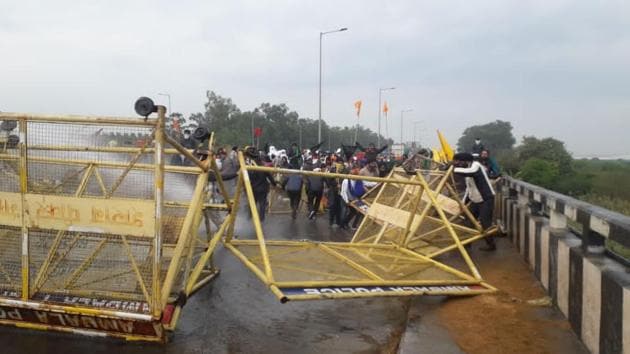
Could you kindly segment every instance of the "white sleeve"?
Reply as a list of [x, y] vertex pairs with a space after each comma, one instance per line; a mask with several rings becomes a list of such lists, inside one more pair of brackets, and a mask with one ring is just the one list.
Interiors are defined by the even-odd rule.
[[340, 194], [345, 203], [349, 203], [348, 192], [348, 185], [349, 181], [348, 179], [344, 179], [341, 186], [341, 190]]
[[463, 174], [472, 174], [476, 173], [479, 169], [481, 165], [477, 162], [473, 162], [471, 166], [469, 167], [457, 167], [453, 169], [454, 173]]
[[379, 182], [367, 181], [363, 181], [363, 185], [367, 188], [371, 188], [377, 185], [378, 183]]

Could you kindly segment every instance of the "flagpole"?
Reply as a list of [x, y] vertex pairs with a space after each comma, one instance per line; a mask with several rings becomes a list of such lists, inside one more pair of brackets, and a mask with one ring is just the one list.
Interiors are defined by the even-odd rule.
[[322, 120], [321, 110], [322, 106], [321, 99], [322, 101], [322, 44], [323, 36], [327, 34], [339, 32], [348, 31], [346, 27], [335, 30], [329, 31], [319, 33], [319, 82], [318, 91], [319, 89], [318, 96], [318, 142], [321, 142]]
[[[388, 113], [389, 107], [388, 107], [386, 112], [385, 113], [385, 139], [387, 140], [389, 136], [388, 131]], [[380, 143], [378, 146], [380, 147]], [[385, 103], [386, 105], [386, 102]]]
[[356, 143], [358, 139], [358, 130], [360, 115], [361, 110], [362, 102], [363, 101], [359, 100], [354, 103], [354, 105], [356, 110], [357, 120], [355, 127], [355, 136], [354, 143]]

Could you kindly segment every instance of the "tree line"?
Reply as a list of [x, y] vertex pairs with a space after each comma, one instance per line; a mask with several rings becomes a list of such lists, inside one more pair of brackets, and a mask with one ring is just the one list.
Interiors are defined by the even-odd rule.
[[[458, 151], [469, 151], [475, 139], [479, 137], [499, 163], [504, 172], [515, 177], [551, 190], [583, 199], [593, 195], [603, 195], [615, 197], [604, 187], [608, 184], [600, 181], [607, 179], [607, 171], [618, 166], [612, 162], [608, 163], [598, 163], [588, 160], [575, 160], [566, 149], [564, 142], [551, 137], [540, 138], [532, 136], [524, 136], [518, 146], [512, 132], [513, 127], [510, 122], [498, 120], [487, 124], [471, 126], [465, 129], [457, 144]], [[630, 168], [628, 170], [626, 177], [630, 177]], [[620, 162], [625, 166], [629, 163]]]
[[[292, 110], [284, 103], [277, 104], [263, 103], [250, 111], [243, 111], [229, 98], [221, 96], [213, 91], [208, 91], [206, 95], [207, 100], [204, 104], [204, 112], [195, 113], [187, 117], [177, 113], [171, 114], [167, 121], [167, 128], [172, 130], [175, 118], [179, 121], [180, 130], [204, 127], [214, 132], [219, 145], [226, 146], [236, 146], [257, 145], [261, 148], [266, 144], [273, 145], [280, 149], [288, 148], [293, 142], [306, 148], [316, 145], [318, 136], [318, 119], [300, 117], [298, 113]], [[357, 141], [365, 146], [370, 143], [376, 143], [378, 134], [360, 125], [355, 132], [356, 126], [333, 126], [322, 120], [322, 150], [336, 150], [341, 144], [350, 145]], [[260, 128], [262, 133], [259, 138], [252, 140], [254, 128]], [[381, 136], [381, 142], [391, 145], [393, 141]]]

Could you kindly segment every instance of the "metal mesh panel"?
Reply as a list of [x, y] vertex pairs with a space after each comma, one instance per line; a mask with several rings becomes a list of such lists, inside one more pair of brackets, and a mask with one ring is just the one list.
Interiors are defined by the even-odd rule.
[[11, 227], [3, 226], [0, 230], [0, 296], [13, 297], [17, 297], [21, 295], [21, 286], [22, 278], [21, 271], [22, 267], [21, 262], [21, 229], [16, 227]]
[[77, 296], [88, 294], [97, 294], [111, 298], [123, 297], [138, 300], [149, 301], [143, 297], [142, 284], [151, 295], [152, 275], [151, 271], [152, 253], [152, 239], [106, 234], [67, 232], [51, 230], [31, 230], [29, 234], [30, 242], [30, 276], [32, 280], [31, 291], [36, 292], [73, 294]]
[[[323, 243], [319, 244], [308, 244], [291, 246], [268, 244], [269, 261], [272, 265], [274, 279], [279, 282], [375, 280], [367, 273], [371, 273], [387, 281], [408, 280], [455, 280], [460, 278], [419, 259], [405, 254], [393, 248], [340, 246], [334, 244]], [[264, 268], [258, 244], [236, 244], [237, 249], [241, 252], [261, 270]], [[346, 257], [342, 260], [339, 256]]]
[[[20, 188], [19, 183], [19, 147], [18, 149], [19, 138], [17, 132], [17, 121], [3, 121], [0, 127], [0, 191], [7, 192], [19, 192]], [[13, 128], [12, 131], [8, 129]]]
[[346, 257], [355, 263], [384, 279], [391, 280], [454, 280], [460, 278], [453, 274], [436, 267], [432, 264], [407, 255], [395, 249], [358, 247], [344, 246], [346, 247], [330, 246], [337, 252]]

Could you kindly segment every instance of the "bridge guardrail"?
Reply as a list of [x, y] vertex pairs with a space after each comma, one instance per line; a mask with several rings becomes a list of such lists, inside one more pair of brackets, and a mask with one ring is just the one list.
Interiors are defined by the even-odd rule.
[[500, 185], [497, 201], [497, 215], [512, 242], [559, 310], [565, 315], [573, 330], [591, 352], [606, 353], [616, 353], [627, 352], [630, 344], [630, 289], [629, 255], [630, 245], [630, 217], [507, 176]]
[[[605, 241], [610, 240], [626, 248], [630, 248], [630, 217], [550, 190], [510, 177], [505, 177], [503, 184], [507, 187], [522, 200], [535, 204], [539, 203], [548, 214], [553, 226], [559, 228], [566, 227], [568, 220], [581, 226], [580, 236], [583, 250], [590, 252], [595, 252], [605, 246]], [[628, 259], [624, 257], [624, 261], [628, 263]]]

